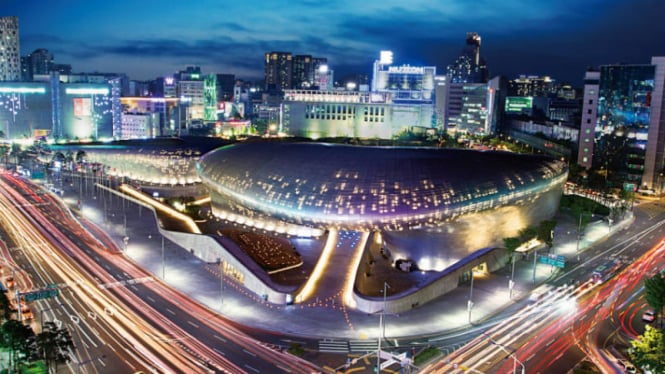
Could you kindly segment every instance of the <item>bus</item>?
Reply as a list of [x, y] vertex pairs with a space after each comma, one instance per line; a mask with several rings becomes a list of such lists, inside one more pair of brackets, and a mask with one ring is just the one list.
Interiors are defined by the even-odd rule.
[[615, 275], [622, 265], [621, 261], [617, 260], [612, 260], [595, 268], [595, 269], [592, 273], [591, 280], [596, 283], [600, 283], [604, 282], [610, 278]]

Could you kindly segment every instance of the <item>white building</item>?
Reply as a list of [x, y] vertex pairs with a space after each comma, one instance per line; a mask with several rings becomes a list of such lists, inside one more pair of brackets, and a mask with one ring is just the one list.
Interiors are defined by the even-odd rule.
[[135, 113], [130, 112], [122, 114], [121, 134], [117, 134], [119, 139], [140, 139], [153, 138], [159, 134], [159, 130], [160, 122], [158, 113]]
[[330, 137], [349, 137], [391, 139], [404, 131], [417, 127], [431, 128], [434, 112], [432, 104], [407, 104], [395, 103], [389, 93], [340, 91], [313, 91], [287, 90], [281, 107], [280, 132], [290, 135], [313, 138]]

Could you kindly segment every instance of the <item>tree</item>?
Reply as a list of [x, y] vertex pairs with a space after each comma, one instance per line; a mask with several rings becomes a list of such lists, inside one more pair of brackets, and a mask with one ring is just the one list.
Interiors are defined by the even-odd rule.
[[650, 306], [654, 308], [657, 315], [660, 315], [661, 327], [662, 329], [662, 317], [663, 309], [665, 306], [665, 279], [659, 272], [655, 276], [648, 278], [644, 279], [645, 293], [646, 299]]
[[525, 228], [524, 228], [519, 231], [519, 240], [523, 243], [525, 243], [536, 237], [538, 233], [536, 228], [530, 226]]
[[543, 242], [547, 245], [550, 250], [553, 245], [553, 231], [557, 224], [557, 221], [553, 220], [545, 220], [541, 221], [537, 229], [537, 239]]
[[18, 367], [19, 363], [32, 358], [35, 357], [36, 350], [35, 337], [34, 333], [30, 326], [26, 326], [21, 322], [13, 319], [7, 321], [2, 325], [1, 334], [0, 345], [8, 349], [9, 349], [10, 366]]
[[632, 348], [628, 351], [632, 362], [640, 368], [647, 369], [653, 373], [665, 373], [665, 337], [662, 331], [649, 325], [646, 325], [644, 334], [636, 340], [631, 341]]
[[51, 372], [52, 366], [55, 372], [57, 372], [57, 365], [60, 363], [65, 363], [70, 361], [70, 357], [68, 351], [74, 347], [72, 339], [68, 330], [66, 329], [58, 329], [54, 322], [45, 322], [41, 333], [36, 336], [36, 344], [39, 352], [39, 356], [43, 359], [46, 365], [48, 372]]
[[0, 319], [1, 321], [5, 321], [11, 319], [11, 315], [13, 311], [9, 298], [7, 297], [7, 293], [6, 291], [4, 292], [0, 292]]
[[517, 237], [509, 237], [507, 238], [503, 238], [504, 247], [508, 250], [511, 256], [511, 262], [513, 257], [514, 256], [512, 256], [515, 251], [522, 243], [522, 241]]

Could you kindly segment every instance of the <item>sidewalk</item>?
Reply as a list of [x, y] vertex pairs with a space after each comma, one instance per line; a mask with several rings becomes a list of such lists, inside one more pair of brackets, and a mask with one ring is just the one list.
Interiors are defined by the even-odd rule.
[[[206, 264], [187, 251], [168, 240], [164, 240], [164, 256], [162, 261], [162, 239], [151, 211], [130, 203], [123, 204], [118, 198], [106, 202], [106, 212], [101, 198], [92, 191], [81, 199], [83, 216], [105, 230], [120, 248], [124, 247], [123, 237], [129, 237], [125, 255], [161, 279], [163, 273], [165, 282], [215, 311], [239, 323], [284, 334], [319, 339], [339, 339], [358, 340], [375, 339], [379, 334], [379, 316], [345, 309], [340, 295], [316, 299], [310, 302], [288, 306], [268, 304], [229, 279], [225, 279], [223, 290], [218, 268], [213, 264]], [[536, 263], [535, 282], [533, 258], [516, 261], [512, 297], [509, 292], [510, 266], [488, 276], [474, 278], [472, 311], [468, 313], [469, 285], [463, 285], [433, 301], [398, 316], [387, 314], [385, 318], [385, 334], [388, 339], [432, 334], [469, 328], [469, 323], [478, 323], [511, 306], [515, 301], [526, 298], [534, 288], [556, 275], [559, 271], [548, 265]], [[563, 255], [573, 263], [577, 247], [577, 225], [571, 217], [555, 217], [560, 222], [555, 231], [555, 240], [551, 253]], [[581, 251], [592, 243], [607, 237], [610, 233], [607, 223], [600, 221], [589, 224], [579, 245]], [[71, 208], [76, 209], [79, 195], [65, 192], [64, 199]], [[633, 221], [631, 216], [612, 227], [612, 232]]]

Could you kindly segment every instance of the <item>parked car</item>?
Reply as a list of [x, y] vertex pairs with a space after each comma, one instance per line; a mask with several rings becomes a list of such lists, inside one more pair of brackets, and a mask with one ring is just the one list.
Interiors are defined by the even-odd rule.
[[643, 313], [642, 318], [643, 321], [649, 323], [653, 322], [655, 319], [655, 313], [653, 309], [649, 309]]

